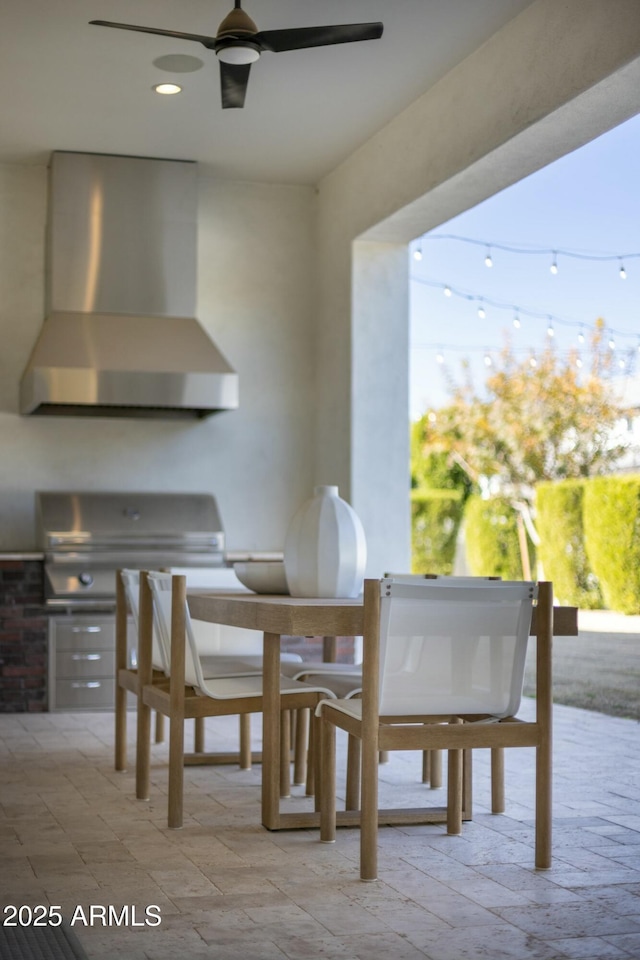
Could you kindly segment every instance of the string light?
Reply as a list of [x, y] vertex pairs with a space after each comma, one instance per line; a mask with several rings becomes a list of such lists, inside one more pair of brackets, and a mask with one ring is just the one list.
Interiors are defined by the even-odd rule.
[[[555, 326], [572, 327], [580, 327], [577, 340], [581, 344], [585, 342], [585, 327], [592, 330], [597, 331], [603, 325], [598, 323], [590, 325], [576, 319], [572, 319], [501, 301], [468, 291], [458, 289], [448, 284], [422, 277], [414, 276], [413, 280], [418, 283], [442, 290], [446, 296], [454, 296], [479, 304], [477, 311], [479, 319], [486, 319], [487, 314], [486, 305], [499, 309], [505, 309], [514, 313], [513, 324], [518, 330], [521, 325], [521, 316], [526, 316], [540, 319], [545, 318], [548, 323], [547, 332], [550, 337], [555, 336]], [[616, 334], [622, 338], [637, 337], [637, 333], [626, 330], [617, 330], [610, 327], [610, 334]]]
[[620, 267], [619, 274], [620, 278], [624, 280], [627, 278], [627, 274], [622, 259], [620, 259]]
[[[557, 257], [561, 256], [575, 259], [598, 262], [617, 261], [621, 264], [620, 277], [626, 279], [623, 261], [640, 258], [640, 252], [608, 254], [565, 249], [556, 249], [529, 247], [523, 245], [507, 244], [462, 236], [453, 234], [424, 234], [421, 240], [449, 240], [483, 246], [486, 250], [485, 263], [488, 267], [493, 265], [491, 250], [497, 249], [511, 253], [536, 256], [544, 255], [553, 257], [551, 273], [557, 272]], [[555, 264], [556, 270], [552, 269]]]
[[[457, 342], [445, 345], [430, 343], [412, 343], [412, 349], [420, 349], [435, 350], [435, 361], [440, 368], [444, 368], [447, 354], [459, 352], [470, 354], [482, 354], [482, 364], [487, 370], [495, 367], [494, 355], [500, 354], [500, 346], [474, 346]], [[611, 367], [603, 371], [603, 375], [613, 377], [619, 374], [626, 377], [633, 376], [636, 367], [635, 350], [629, 350], [625, 355], [617, 357], [615, 367]], [[567, 365], [571, 365], [581, 371], [584, 367], [584, 362], [581, 356], [571, 349], [560, 351], [559, 356], [564, 358]], [[534, 371], [539, 365], [539, 359], [532, 351], [530, 346], [512, 350], [514, 356], [527, 354], [527, 365]]]
[[420, 246], [414, 250], [413, 256], [415, 261], [420, 262], [423, 258], [422, 247]]
[[615, 345], [615, 341], [611, 336], [608, 341], [608, 345], [611, 350], [615, 350], [616, 344]]
[[557, 252], [553, 250], [553, 260], [550, 267], [550, 271], [552, 275], [557, 275], [558, 271], [557, 260]]

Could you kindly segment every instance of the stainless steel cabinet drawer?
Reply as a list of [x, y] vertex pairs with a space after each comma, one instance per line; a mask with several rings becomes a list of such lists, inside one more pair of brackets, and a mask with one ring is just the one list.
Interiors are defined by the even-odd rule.
[[96, 709], [113, 708], [115, 699], [115, 687], [113, 678], [106, 678], [94, 679], [55, 679], [55, 709], [61, 710], [68, 709]]
[[[104, 614], [79, 614], [51, 617], [49, 625], [49, 711], [67, 711], [80, 709], [95, 710], [113, 710], [115, 703], [115, 617]], [[128, 624], [129, 647], [133, 648], [135, 641], [133, 623], [129, 617]], [[133, 705], [136, 701], [131, 699], [129, 705]]]
[[78, 677], [108, 677], [113, 678], [115, 674], [115, 650], [63, 650], [58, 649], [56, 659], [56, 677], [71, 679]]
[[84, 619], [74, 618], [68, 621], [57, 619], [52, 621], [52, 629], [55, 635], [56, 650], [112, 649], [115, 647], [115, 626], [113, 618], [107, 619], [90, 618]]

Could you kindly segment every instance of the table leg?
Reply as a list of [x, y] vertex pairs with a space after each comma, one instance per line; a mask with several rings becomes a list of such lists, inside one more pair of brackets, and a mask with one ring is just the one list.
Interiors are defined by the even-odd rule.
[[323, 636], [323, 662], [336, 662], [337, 656], [337, 638], [334, 636]]
[[276, 634], [264, 633], [263, 640], [263, 749], [262, 772], [262, 824], [268, 829], [278, 829], [280, 824], [280, 639], [280, 635]]

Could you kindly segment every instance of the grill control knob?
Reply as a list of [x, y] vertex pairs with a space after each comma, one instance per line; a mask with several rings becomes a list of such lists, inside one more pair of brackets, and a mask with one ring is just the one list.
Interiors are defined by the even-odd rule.
[[94, 578], [92, 574], [88, 572], [81, 572], [78, 576], [78, 580], [80, 584], [87, 587], [91, 586], [94, 582]]

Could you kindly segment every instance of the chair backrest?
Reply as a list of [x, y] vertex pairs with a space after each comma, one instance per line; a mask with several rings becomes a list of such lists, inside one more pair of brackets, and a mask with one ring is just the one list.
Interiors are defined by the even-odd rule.
[[[120, 573], [128, 604], [134, 623], [136, 637], [139, 633], [139, 606], [140, 570], [122, 569]], [[154, 622], [152, 637], [152, 667], [168, 674], [168, 661], [165, 648], [162, 643], [155, 623]]]
[[[530, 632], [533, 601], [537, 595], [537, 584], [529, 582], [511, 582], [464, 578], [428, 579], [413, 580], [385, 578], [379, 582], [380, 623], [379, 632], [379, 715], [456, 715], [487, 714], [498, 718], [515, 715], [521, 700], [527, 643]], [[365, 677], [368, 643], [372, 641], [365, 638]]]
[[[149, 585], [151, 589], [153, 601], [154, 619], [164, 647], [167, 652], [170, 666], [172, 631], [171, 627], [172, 617], [172, 592], [173, 578], [171, 574], [153, 571], [148, 574]], [[205, 693], [204, 679], [200, 660], [200, 654], [193, 630], [187, 603], [185, 601], [185, 683]]]
[[[192, 627], [199, 651], [202, 656], [229, 656], [238, 657], [262, 655], [263, 649], [263, 638], [261, 632], [237, 627], [215, 624], [197, 620], [192, 620]], [[238, 579], [233, 568], [171, 568], [171, 573], [186, 576], [187, 589], [235, 591], [239, 589], [243, 592], [247, 592]]]

